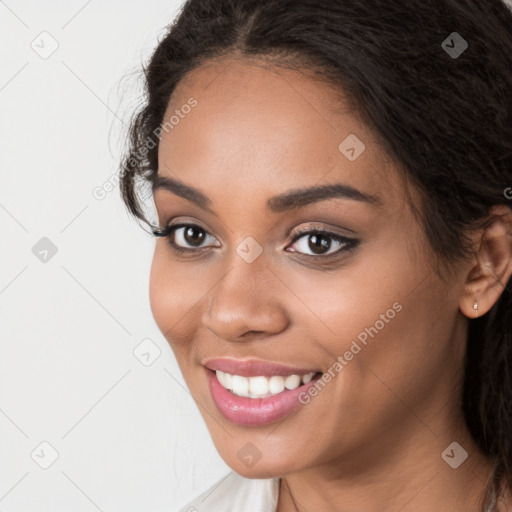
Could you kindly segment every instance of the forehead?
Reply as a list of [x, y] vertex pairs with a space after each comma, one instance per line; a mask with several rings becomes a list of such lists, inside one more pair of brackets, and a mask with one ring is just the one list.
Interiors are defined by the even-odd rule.
[[[219, 188], [219, 184], [229, 183], [231, 191], [236, 187], [256, 195], [269, 196], [294, 188], [343, 182], [374, 195], [383, 190], [389, 198], [398, 188], [396, 172], [371, 131], [359, 118], [356, 112], [343, 97], [340, 91], [307, 73], [273, 66], [261, 61], [230, 58], [210, 62], [193, 70], [179, 83], [170, 100], [163, 122], [173, 118], [172, 129], [163, 132], [159, 148], [159, 174], [173, 176], [185, 182], [198, 184], [204, 190]], [[229, 190], [219, 189], [220, 195], [229, 196]], [[192, 109], [187, 107], [192, 101], [196, 102]]]

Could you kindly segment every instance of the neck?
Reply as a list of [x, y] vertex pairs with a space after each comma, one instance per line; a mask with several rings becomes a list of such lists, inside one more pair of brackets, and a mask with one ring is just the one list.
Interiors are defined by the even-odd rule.
[[[492, 472], [492, 464], [477, 447], [465, 425], [460, 420], [457, 425], [441, 434], [436, 434], [416, 419], [416, 427], [413, 434], [399, 436], [395, 431], [378, 439], [378, 447], [374, 444], [355, 453], [343, 457], [343, 461], [337, 460], [288, 475], [281, 479], [277, 512], [305, 512], [313, 510], [332, 510], [338, 512], [366, 512], [370, 511], [389, 512], [430, 512], [434, 510], [448, 510], [456, 512], [482, 512], [485, 489]], [[454, 452], [445, 450], [454, 440], [468, 452], [468, 458], [454, 470], [445, 460], [453, 462], [459, 455], [456, 446]], [[445, 459], [440, 456], [445, 451]]]

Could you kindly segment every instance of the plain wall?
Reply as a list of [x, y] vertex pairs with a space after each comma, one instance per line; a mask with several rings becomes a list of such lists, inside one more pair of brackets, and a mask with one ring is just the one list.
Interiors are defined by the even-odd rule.
[[[174, 511], [229, 470], [215, 450], [198, 409], [188, 393], [171, 350], [155, 323], [149, 306], [148, 283], [154, 240], [128, 215], [122, 203], [116, 179], [118, 159], [123, 145], [123, 130], [139, 100], [140, 67], [179, 8], [179, 1], [8, 1], [0, 3], [0, 173], [0, 248], [0, 512], [140, 511]], [[147, 367], [133, 355], [134, 349], [145, 339], [141, 352], [159, 356]], [[51, 463], [54, 449], [59, 457], [46, 469], [40, 466]], [[55, 53], [47, 55], [59, 43]]]

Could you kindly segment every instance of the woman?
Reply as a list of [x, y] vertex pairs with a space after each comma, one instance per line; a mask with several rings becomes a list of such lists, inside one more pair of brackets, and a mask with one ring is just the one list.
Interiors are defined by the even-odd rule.
[[[234, 470], [181, 510], [223, 512], [360, 511], [512, 511], [512, 305], [510, 276], [512, 272], [512, 14], [501, 0], [188, 0], [158, 46], [145, 70], [147, 101], [132, 121], [129, 146], [121, 168], [121, 191], [130, 212], [151, 226], [157, 238], [150, 278], [150, 303], [155, 320], [169, 343], [221, 457]], [[159, 222], [152, 223], [145, 216], [138, 186], [149, 184]]]

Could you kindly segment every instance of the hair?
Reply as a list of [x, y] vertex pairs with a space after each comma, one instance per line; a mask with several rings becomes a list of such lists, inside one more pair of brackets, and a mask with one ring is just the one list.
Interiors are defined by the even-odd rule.
[[[144, 103], [133, 116], [128, 131], [128, 147], [120, 165], [120, 186], [122, 198], [129, 212], [147, 224], [138, 195], [140, 184], [153, 183], [158, 171], [158, 142], [164, 115], [174, 89], [186, 75], [203, 64], [224, 57], [262, 59], [300, 71], [312, 71], [345, 95], [376, 136], [386, 153], [399, 163], [419, 194], [421, 206], [417, 213], [432, 252], [444, 263], [455, 264], [475, 254], [470, 232], [486, 225], [490, 208], [495, 204], [512, 205], [504, 190], [512, 185], [512, 13], [502, 0], [233, 0], [187, 0], [144, 67]], [[503, 481], [512, 489], [512, 303], [510, 283], [500, 283], [504, 290], [488, 314], [469, 320], [464, 379], [461, 390], [464, 419], [479, 447], [494, 463], [494, 470], [486, 488], [484, 502], [495, 507]], [[456, 31], [469, 45], [460, 56], [449, 55], [443, 44]]]

